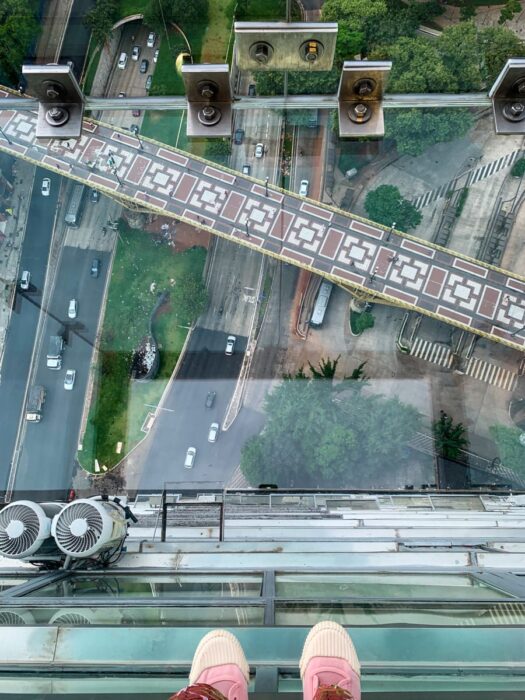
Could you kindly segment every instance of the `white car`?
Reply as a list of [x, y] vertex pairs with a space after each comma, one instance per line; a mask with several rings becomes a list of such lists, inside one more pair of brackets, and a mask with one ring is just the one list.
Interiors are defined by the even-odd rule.
[[30, 284], [30, 280], [31, 276], [29, 271], [25, 270], [24, 272], [23, 270], [20, 280], [20, 289], [23, 290], [29, 290]]
[[149, 48], [153, 48], [155, 44], [157, 38], [155, 33], [151, 31], [148, 35], [147, 40], [147, 47]]
[[196, 454], [196, 448], [194, 447], [189, 447], [187, 450], [185, 459], [184, 466], [187, 469], [191, 469], [194, 465], [195, 458]]
[[160, 49], [156, 49], [153, 56], [153, 62], [156, 63], [157, 63], [158, 58]]
[[69, 303], [68, 310], [68, 316], [70, 319], [74, 319], [77, 317], [78, 303], [76, 299], [71, 299]]
[[50, 195], [51, 179], [46, 177], [42, 181], [41, 192], [42, 196], [46, 197]]
[[264, 144], [261, 143], [257, 143], [255, 149], [255, 157], [258, 158], [262, 158], [264, 154]]
[[236, 340], [236, 336], [231, 335], [227, 337], [227, 341], [225, 351], [225, 355], [229, 356], [233, 355]]
[[131, 60], [136, 61], [138, 61], [141, 51], [141, 47], [137, 45], [134, 45], [132, 49], [131, 56]]
[[76, 370], [71, 369], [67, 369], [64, 381], [64, 389], [70, 391], [73, 389], [75, 381], [76, 375]]
[[300, 195], [306, 197], [308, 194], [309, 185], [309, 181], [307, 179], [303, 179], [300, 183], [300, 187], [299, 192]]
[[215, 422], [210, 425], [208, 436], [208, 442], [213, 443], [215, 443], [217, 440], [220, 428], [219, 423]]

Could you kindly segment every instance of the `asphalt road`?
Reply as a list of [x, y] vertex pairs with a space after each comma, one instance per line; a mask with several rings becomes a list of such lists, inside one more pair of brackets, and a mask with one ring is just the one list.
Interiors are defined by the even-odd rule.
[[[89, 370], [109, 261], [110, 254], [66, 246], [62, 252], [51, 301], [47, 311], [41, 343], [36, 356], [36, 370], [34, 383], [43, 385], [47, 392], [42, 421], [38, 423], [25, 423], [25, 432], [15, 482], [16, 497], [29, 497], [36, 492], [40, 496], [52, 497], [55, 493], [62, 496], [70, 486], [78, 443], [79, 430]], [[46, 359], [49, 336], [65, 332], [66, 342], [61, 371], [47, 369]], [[76, 379], [72, 392], [64, 390], [64, 378], [67, 369], [76, 369]], [[94, 257], [101, 259], [101, 272], [99, 278], [92, 278], [90, 274], [91, 262]], [[68, 304], [73, 297], [78, 301], [77, 319], [71, 320], [67, 318]]]
[[[176, 381], [171, 386], [163, 406], [149, 435], [135, 453], [134, 458], [139, 458], [144, 465], [139, 488], [141, 492], [161, 489], [166, 482], [179, 482], [190, 488], [194, 485], [218, 486], [223, 484], [238, 464], [242, 445], [234, 428], [220, 434], [217, 442], [213, 444], [207, 441], [209, 426], [215, 421], [221, 424], [236, 384], [246, 346], [246, 338], [237, 336], [234, 356], [226, 356], [224, 352], [228, 333], [195, 328]], [[186, 451], [189, 446], [196, 447], [197, 453], [194, 468], [190, 470], [183, 468]], [[214, 406], [210, 410], [205, 407], [206, 394], [215, 390], [217, 394]]]
[[[41, 169], [36, 169], [35, 184], [29, 208], [25, 238], [23, 243], [20, 264], [20, 273], [24, 270], [29, 270], [31, 274], [31, 288], [26, 292], [17, 292], [9, 326], [1, 371], [0, 394], [0, 415], [2, 419], [0, 446], [0, 490], [5, 492], [20, 418], [23, 408], [27, 379], [37, 326], [55, 213], [60, 186], [61, 178]], [[51, 193], [49, 197], [41, 197], [41, 179], [46, 176], [51, 178]]]
[[86, 14], [95, 4], [94, 0], [75, 0], [61, 50], [60, 62], [65, 63], [68, 61], [73, 61], [73, 71], [78, 80], [81, 74], [89, 42], [91, 32], [84, 23], [84, 18]]

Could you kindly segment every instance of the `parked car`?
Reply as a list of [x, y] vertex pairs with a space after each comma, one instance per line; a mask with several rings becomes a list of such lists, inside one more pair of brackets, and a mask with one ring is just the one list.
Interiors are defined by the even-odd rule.
[[71, 299], [69, 303], [68, 310], [68, 317], [71, 319], [75, 319], [77, 316], [78, 307], [78, 303], [76, 299]]
[[124, 98], [126, 97], [126, 93], [124, 92], [119, 92], [118, 97], [119, 98]]
[[194, 465], [196, 453], [196, 448], [194, 447], [189, 447], [187, 450], [185, 459], [184, 463], [184, 467], [188, 469], [191, 469]]
[[132, 48], [131, 57], [132, 61], [138, 61], [141, 51], [141, 47], [137, 45]]
[[120, 55], [118, 63], [118, 68], [122, 70], [124, 70], [125, 69], [127, 65], [128, 57], [127, 53], [123, 52]]
[[239, 128], [235, 130], [234, 137], [234, 144], [239, 145], [243, 143], [245, 132], [243, 129]]
[[225, 354], [229, 356], [233, 355], [234, 353], [234, 349], [236, 341], [236, 337], [232, 335], [231, 335], [229, 336], [228, 336], [225, 350]]
[[251, 97], [255, 97], [256, 95], [256, 85], [254, 84], [249, 84], [248, 89], [248, 96]]
[[147, 78], [145, 85], [146, 90], [149, 91], [151, 87], [152, 83], [152, 80], [153, 76], [151, 75], [150, 74]]
[[220, 426], [218, 422], [213, 422], [210, 426], [208, 434], [208, 442], [213, 443], [217, 441], [220, 428]]
[[67, 369], [64, 381], [64, 389], [70, 391], [73, 389], [75, 381], [76, 375], [76, 370], [71, 369]]
[[212, 408], [214, 404], [216, 396], [216, 392], [214, 391], [209, 391], [207, 394], [205, 403], [205, 407], [208, 408]]
[[145, 74], [147, 71], [149, 66], [149, 62], [147, 59], [143, 59], [141, 62], [139, 70], [141, 74]]
[[148, 35], [147, 40], [147, 47], [149, 48], [153, 48], [155, 44], [157, 38], [155, 33], [151, 31]]
[[50, 195], [51, 179], [46, 177], [47, 178], [43, 178], [42, 182], [41, 191], [42, 196], [46, 197]]
[[250, 175], [251, 173], [251, 165], [248, 164], [244, 164], [242, 168], [242, 173], [246, 175]]
[[255, 149], [255, 157], [258, 158], [262, 158], [264, 154], [264, 145], [261, 143], [257, 143]]
[[299, 195], [306, 197], [308, 195], [309, 183], [308, 179], [302, 179], [300, 183]]
[[30, 278], [31, 276], [29, 271], [26, 270], [22, 272], [22, 273], [20, 281], [20, 289], [23, 290], [28, 290], [30, 286]]
[[99, 201], [100, 197], [100, 193], [96, 190], [92, 189], [90, 193], [90, 200], [92, 203], [96, 203]]
[[140, 117], [141, 113], [141, 110], [139, 109], [133, 109], [132, 112], [132, 116], [135, 117]]
[[156, 49], [153, 56], [153, 62], [156, 63], [157, 63], [158, 58], [160, 50], [158, 49]]
[[100, 270], [100, 260], [98, 259], [93, 259], [90, 273], [92, 277], [97, 278], [98, 278]]

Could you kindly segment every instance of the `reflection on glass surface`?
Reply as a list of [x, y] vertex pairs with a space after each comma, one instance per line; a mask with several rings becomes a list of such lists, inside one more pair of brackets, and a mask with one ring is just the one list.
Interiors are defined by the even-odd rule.
[[466, 600], [494, 598], [509, 598], [508, 594], [498, 590], [477, 579], [470, 576], [438, 574], [427, 575], [423, 574], [362, 574], [322, 574], [276, 574], [276, 595], [280, 597], [293, 598], [326, 598], [349, 597], [392, 598], [405, 598], [409, 599], [430, 598], [438, 600], [448, 600], [461, 599]]
[[119, 576], [98, 576], [76, 575], [74, 579], [61, 581], [36, 590], [31, 595], [41, 597], [85, 596], [90, 597], [116, 597], [120, 598], [131, 597], [136, 598], [189, 597], [193, 598], [204, 597], [246, 597], [259, 596], [261, 589], [261, 576], [220, 576], [183, 574], [179, 576], [137, 576], [133, 575]]

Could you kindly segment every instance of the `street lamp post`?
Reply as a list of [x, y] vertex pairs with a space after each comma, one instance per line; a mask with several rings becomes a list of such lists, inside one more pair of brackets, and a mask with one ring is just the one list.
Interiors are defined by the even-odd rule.
[[394, 230], [396, 223], [397, 222], [393, 222], [389, 231], [387, 235], [386, 242], [388, 242]]

